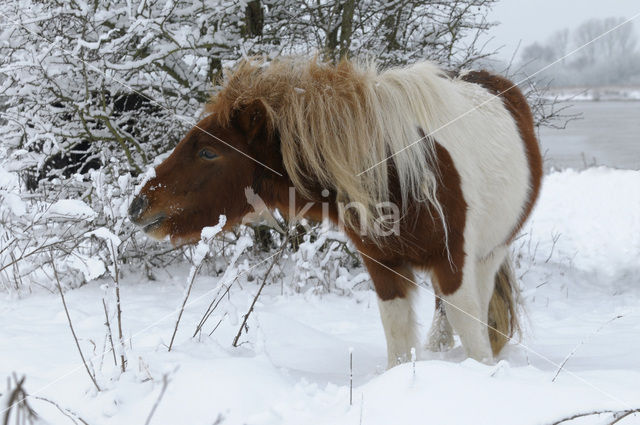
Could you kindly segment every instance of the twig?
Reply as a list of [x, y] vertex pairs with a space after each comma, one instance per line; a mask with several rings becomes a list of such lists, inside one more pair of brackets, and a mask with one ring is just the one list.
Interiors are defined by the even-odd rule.
[[211, 336], [219, 326], [227, 315], [227, 313], [225, 313], [221, 319], [218, 322], [212, 330], [208, 335], [209, 336]]
[[359, 425], [362, 425], [363, 421], [363, 414], [364, 398], [364, 394], [362, 391], [361, 395], [361, 399], [359, 421]]
[[416, 351], [415, 347], [412, 347], [411, 350], [412, 371], [412, 377], [415, 382], [416, 376], [416, 362], [417, 358]]
[[198, 272], [202, 266], [202, 261], [198, 265], [194, 265], [191, 271], [191, 278], [180, 309], [179, 313], [171, 338], [170, 343], [168, 347], [168, 351], [171, 351], [172, 347], [184, 310], [192, 289], [196, 276]]
[[255, 305], [263, 289], [266, 284], [268, 277], [275, 264], [279, 261], [283, 254], [289, 240], [288, 233], [278, 251], [278, 252], [273, 259], [254, 298], [249, 309], [245, 315], [244, 315], [242, 323], [233, 341], [232, 345], [237, 348], [239, 339], [251, 313], [253, 312]]
[[145, 422], [145, 425], [149, 425], [153, 416], [163, 397], [167, 388], [169, 381], [167, 375], [163, 375], [163, 382], [161, 390]]
[[51, 262], [54, 274], [59, 292], [68, 322], [69, 326], [82, 361], [87, 372], [96, 389], [100, 392], [101, 390], [94, 376], [91, 372], [89, 368], [79, 343], [77, 336], [73, 327], [69, 312], [66, 303], [64, 295], [56, 268], [54, 259], [52, 254], [51, 258]]
[[236, 282], [237, 276], [230, 284], [226, 286], [225, 292], [218, 298], [217, 295], [211, 302], [200, 321], [196, 328], [192, 337], [195, 337], [200, 331], [201, 333], [202, 328], [207, 321], [211, 315], [216, 309], [222, 300], [229, 292], [234, 282]]
[[76, 419], [85, 425], [89, 425], [87, 421], [74, 412], [67, 408], [62, 407], [57, 403], [49, 399], [39, 396], [34, 396], [35, 399], [46, 402], [54, 406], [64, 415], [70, 419], [76, 424], [78, 423]]
[[556, 373], [552, 379], [552, 382], [554, 382], [563, 369], [563, 368], [570, 358], [575, 354], [579, 347], [589, 341], [592, 336], [600, 332], [605, 326], [614, 321], [620, 318], [624, 317], [624, 315], [618, 315], [604, 323], [595, 331], [586, 338], [580, 341], [573, 349], [565, 358], [559, 367]]
[[237, 275], [236, 277], [226, 288], [223, 294], [222, 294], [219, 299], [217, 293], [214, 299], [213, 299], [202, 316], [198, 325], [193, 333], [193, 339], [198, 333], [202, 331], [202, 328], [209, 318], [213, 313], [216, 309], [220, 303], [229, 292], [231, 288], [237, 279]]
[[350, 365], [349, 386], [349, 403], [351, 407], [353, 404], [353, 349], [351, 348], [349, 349]]
[[555, 233], [552, 237], [552, 239], [553, 243], [550, 251], [548, 257], [544, 260], [545, 264], [549, 262], [552, 257], [555, 247], [561, 235], [560, 233]]
[[635, 409], [621, 410], [620, 411], [610, 410], [601, 410], [575, 414], [571, 416], [561, 419], [548, 425], [559, 425], [563, 423], [568, 422], [580, 418], [605, 414], [613, 414], [614, 416], [613, 421], [608, 423], [607, 425], [613, 425], [631, 414], [640, 413], [640, 408]]
[[26, 401], [29, 396], [24, 389], [23, 386], [26, 376], [19, 379], [13, 373], [13, 379], [15, 383], [15, 388], [12, 389], [8, 388], [10, 392], [7, 403], [8, 409], [4, 410], [5, 414], [3, 421], [3, 425], [8, 425], [11, 414], [14, 410], [17, 424], [21, 423], [20, 418], [26, 417], [28, 421], [33, 421], [38, 417], [34, 410], [29, 405]]
[[[640, 412], [640, 410], [636, 409], [637, 410], [631, 410], [624, 412], [622, 412], [614, 413], [614, 420], [607, 425], [613, 425], [619, 422], [626, 417], [632, 414], [634, 414]], [[616, 415], [621, 415], [617, 417], [616, 416]]]
[[121, 371], [123, 374], [126, 370], [125, 347], [122, 328], [122, 318], [121, 301], [120, 294], [119, 273], [117, 263], [117, 257], [115, 248], [112, 241], [110, 241], [114, 269], [113, 278], [115, 285], [116, 300], [117, 312], [117, 322], [118, 326], [119, 340], [121, 347], [120, 360], [121, 358]]
[[108, 315], [108, 311], [104, 298], [102, 299], [105, 315], [105, 326], [107, 327], [108, 337], [108, 338], [110, 342], [112, 354], [114, 362], [114, 364], [117, 368], [117, 362], [114, 344], [112, 336], [112, 332], [110, 324], [109, 316]]

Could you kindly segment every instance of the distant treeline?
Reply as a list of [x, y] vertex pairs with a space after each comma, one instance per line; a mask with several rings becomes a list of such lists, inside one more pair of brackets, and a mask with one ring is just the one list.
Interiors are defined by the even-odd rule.
[[[556, 32], [544, 42], [536, 42], [523, 48], [518, 63], [520, 70], [528, 75], [532, 75], [545, 66], [561, 59], [559, 63], [536, 75], [535, 79], [548, 81], [553, 86], [589, 86], [612, 85], [640, 85], [640, 51], [638, 47], [638, 36], [632, 22], [625, 23], [625, 18], [608, 17], [600, 19], [589, 19], [573, 29], [564, 29]], [[597, 38], [609, 30], [613, 30], [602, 37]]]

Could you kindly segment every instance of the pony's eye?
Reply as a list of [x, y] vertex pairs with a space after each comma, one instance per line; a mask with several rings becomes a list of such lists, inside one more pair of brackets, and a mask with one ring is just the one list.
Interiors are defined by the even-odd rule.
[[199, 157], [209, 160], [210, 160], [214, 159], [218, 157], [218, 155], [214, 153], [207, 149], [203, 149], [198, 153]]

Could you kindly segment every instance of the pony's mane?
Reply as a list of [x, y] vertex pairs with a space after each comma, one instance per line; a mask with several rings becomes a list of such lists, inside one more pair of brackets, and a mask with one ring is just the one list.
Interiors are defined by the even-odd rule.
[[[409, 197], [431, 203], [443, 221], [442, 211], [436, 196], [437, 172], [434, 141], [429, 138], [416, 143], [433, 125], [430, 119], [441, 105], [445, 103], [438, 85], [445, 83], [441, 70], [430, 63], [425, 63], [379, 72], [374, 65], [342, 61], [335, 65], [301, 57], [285, 57], [268, 63], [255, 59], [243, 59], [227, 77], [222, 88], [207, 107], [207, 112], [214, 113], [220, 125], [229, 125], [234, 112], [258, 100], [265, 106], [269, 129], [279, 133], [284, 166], [297, 190], [313, 199], [307, 186], [310, 181], [335, 191], [338, 201], [343, 204], [354, 202], [365, 207], [355, 217], [348, 215], [345, 219], [347, 226], [367, 229], [366, 233], [374, 238], [372, 223], [382, 212], [375, 206], [390, 200], [389, 172], [392, 168], [399, 183], [402, 205], [407, 206]], [[389, 162], [382, 162], [391, 155]]]

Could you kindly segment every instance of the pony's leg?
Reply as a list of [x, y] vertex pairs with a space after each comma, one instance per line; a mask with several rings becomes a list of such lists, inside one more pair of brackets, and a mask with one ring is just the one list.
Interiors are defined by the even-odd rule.
[[478, 281], [476, 272], [478, 261], [469, 255], [465, 261], [462, 273], [460, 286], [453, 293], [442, 296], [446, 303], [446, 314], [453, 328], [460, 337], [463, 346], [468, 356], [481, 362], [492, 362], [493, 356], [489, 338], [487, 325], [488, 317], [488, 303], [494, 286], [484, 285]]
[[417, 327], [417, 323], [413, 306], [413, 296], [416, 289], [412, 269], [407, 265], [382, 265], [366, 258], [365, 263], [373, 281], [378, 297], [378, 303], [382, 322], [387, 342], [388, 368], [411, 359], [411, 349], [414, 348], [418, 356], [420, 349]]
[[434, 314], [431, 326], [428, 335], [427, 343], [425, 349], [435, 352], [445, 351], [453, 347], [454, 343], [453, 334], [453, 330], [447, 318], [445, 310], [445, 304], [438, 294], [436, 294]]

